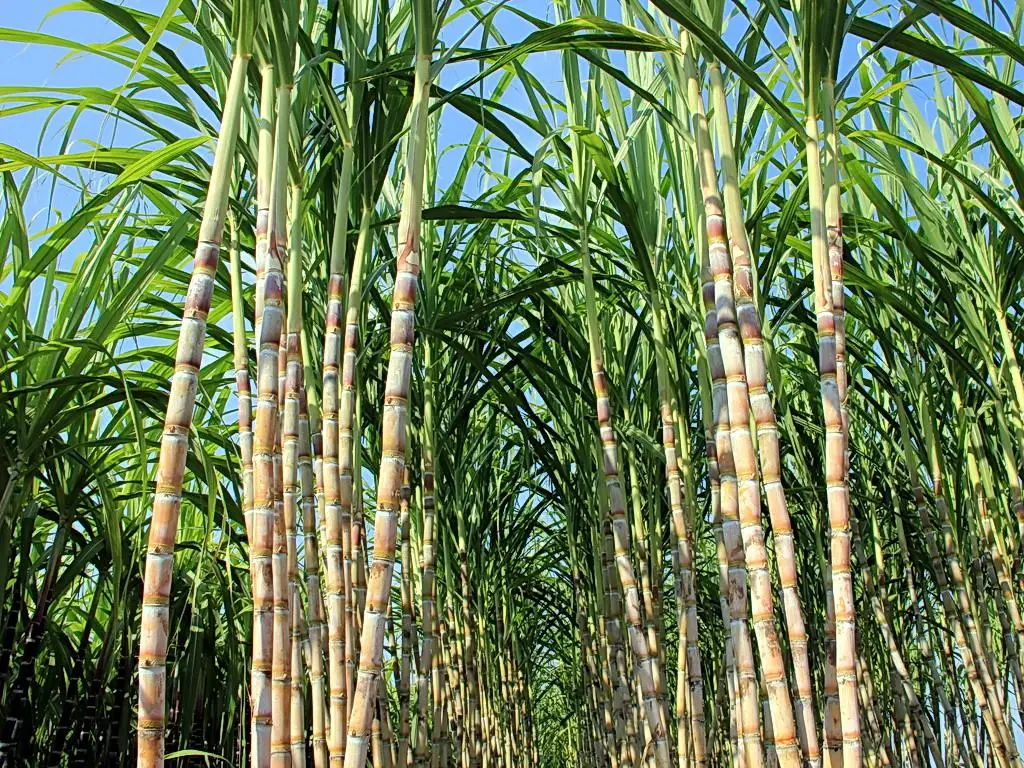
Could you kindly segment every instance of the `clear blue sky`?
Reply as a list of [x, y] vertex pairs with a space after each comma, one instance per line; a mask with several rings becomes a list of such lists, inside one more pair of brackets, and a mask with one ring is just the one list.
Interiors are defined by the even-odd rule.
[[[0, 86], [19, 86], [65, 88], [88, 86], [115, 88], [123, 85], [128, 73], [124, 68], [97, 55], [72, 53], [60, 47], [38, 44], [29, 45], [0, 41]], [[17, 30], [35, 31], [84, 43], [108, 42], [122, 35], [123, 31], [94, 12], [58, 10], [69, 5], [63, 0], [0, 0], [5, 6], [0, 25]], [[0, 141], [32, 154], [46, 155], [58, 152], [69, 110], [47, 125], [48, 111], [40, 110], [22, 114], [5, 116], [0, 125]], [[122, 131], [118, 143], [125, 144], [124, 128], [94, 113], [80, 116], [69, 151], [83, 151], [92, 147], [84, 141], [110, 145], [112, 130]], [[468, 118], [448, 109], [443, 124], [442, 144], [446, 146], [464, 141], [474, 125]], [[36, 219], [33, 229], [37, 229], [51, 206], [49, 184], [36, 186], [26, 205], [28, 214]], [[509, 42], [517, 41], [534, 30], [526, 21], [507, 11], [502, 17], [501, 32]], [[187, 66], [197, 66], [203, 64], [201, 51], [168, 33], [161, 40], [173, 48]], [[551, 84], [550, 74], [561, 75], [556, 53], [533, 55], [530, 65], [542, 79]], [[476, 73], [476, 63], [449, 66], [441, 83], [449, 87]], [[516, 0], [518, 9], [542, 18], [553, 19], [549, 0]], [[78, 199], [69, 190], [57, 189], [51, 207], [66, 214]], [[449, 43], [458, 40], [473, 21], [467, 16], [447, 26], [444, 37]], [[159, 14], [164, 8], [164, 0], [131, 0], [130, 5], [139, 10]], [[506, 97], [514, 106], [525, 105], [523, 94], [511, 88]]]
[[[121, 66], [92, 54], [69, 53], [66, 49], [49, 45], [16, 43], [0, 41], [0, 86], [19, 86], [61, 88], [88, 86], [115, 88], [123, 84], [128, 72]], [[5, 7], [0, 23], [11, 29], [35, 31], [84, 43], [107, 42], [124, 33], [96, 13], [77, 11], [53, 12], [68, 4], [60, 0], [2, 0]], [[46, 125], [48, 111], [40, 110], [6, 117], [0, 123], [0, 141], [32, 154], [47, 155], [58, 151], [69, 112], [65, 110], [58, 119]], [[89, 148], [82, 140], [109, 142], [114, 126], [96, 114], [84, 114], [73, 134], [78, 138], [67, 151], [83, 151]], [[32, 221], [30, 229], [37, 230], [46, 223], [51, 206], [50, 185], [37, 183], [26, 201], [26, 214]], [[53, 193], [52, 207], [65, 215], [77, 204], [77, 194], [59, 184]], [[133, 7], [158, 14], [164, 7], [162, 0], [133, 0]], [[40, 135], [46, 137], [40, 146]]]
[[[0, 42], [0, 86], [61, 87], [97, 86], [111, 89], [123, 85], [127, 70], [96, 55], [69, 53], [59, 47]], [[0, 24], [19, 30], [36, 30], [58, 37], [66, 37], [79, 42], [107, 42], [121, 35], [122, 31], [96, 13], [77, 10], [54, 12], [69, 5], [62, 0], [0, 0], [6, 6]], [[30, 153], [49, 154], [57, 152], [70, 111], [64, 110], [56, 120], [45, 125], [48, 112], [42, 110], [4, 117], [0, 126], [0, 141]], [[89, 150], [88, 140], [110, 145], [117, 129], [117, 144], [131, 143], [126, 127], [95, 113], [80, 116], [69, 151]], [[450, 108], [444, 114], [440, 145], [455, 149], [440, 161], [441, 185], [447, 172], [455, 165], [459, 144], [467, 139], [475, 123]], [[560, 94], [561, 71], [558, 53], [551, 52], [531, 55], [526, 66], [555, 94]], [[38, 184], [26, 204], [28, 215], [35, 217], [34, 230], [52, 213], [49, 183]], [[507, 41], [517, 42], [534, 30], [532, 26], [507, 9], [501, 10], [498, 27]], [[896, 1], [865, 0], [857, 11], [887, 25], [901, 13]], [[175, 48], [186, 65], [201, 65], [203, 52], [171, 35], [165, 35], [163, 42]], [[450, 87], [475, 74], [478, 66], [474, 61], [447, 67], [442, 76], [442, 84]], [[548, 20], [554, 20], [550, 0], [514, 0], [515, 8]], [[457, 41], [472, 22], [468, 14], [445, 26], [444, 40], [449, 43]], [[72, 191], [58, 189], [52, 201], [52, 208], [66, 214], [78, 199]], [[530, 110], [520, 87], [515, 83], [502, 98], [508, 106]], [[131, 7], [157, 14], [164, 9], [164, 0], [130, 0]], [[845, 69], [855, 63], [861, 41], [849, 39], [844, 50]], [[930, 92], [920, 102], [927, 120], [935, 118]], [[730, 24], [729, 37], [741, 34], [747, 23], [741, 16]], [[984, 13], [983, 0], [969, 0], [969, 4], [979, 15]], [[914, 74], [924, 74], [925, 68], [915, 67]], [[478, 34], [468, 42], [473, 45], [479, 38]], [[607, 4], [614, 9], [618, 4], [612, 0]], [[618, 18], [617, 8], [609, 13]], [[779, 34], [768, 30], [768, 37]]]
[[[0, 41], [0, 86], [16, 86], [70, 88], [83, 86], [120, 87], [128, 74], [125, 68], [96, 55], [69, 53], [63, 48], [45, 45], [26, 45]], [[62, 0], [0, 0], [6, 6], [0, 24], [19, 30], [32, 30], [85, 43], [108, 42], [124, 32], [94, 12], [56, 10], [71, 5]], [[28, 153], [47, 155], [58, 151], [71, 110], [65, 110], [47, 125], [48, 111], [41, 110], [4, 117], [0, 123], [0, 143], [10, 144]], [[78, 202], [78, 192], [64, 185], [52, 190], [49, 182], [36, 184], [26, 201], [26, 213], [31, 219], [30, 229], [38, 231], [58, 215], [66, 216]], [[121, 145], [132, 144], [131, 128], [94, 112], [79, 116], [69, 151], [86, 151], [94, 145]], [[439, 186], [443, 186], [457, 164], [460, 144], [467, 140], [475, 124], [455, 109], [445, 110], [439, 145], [452, 148], [439, 162]], [[556, 95], [561, 95], [559, 53], [550, 52], [532, 55], [524, 65]], [[500, 11], [499, 29], [508, 42], [517, 42], [533, 31], [533, 26], [507, 9]], [[161, 41], [175, 49], [186, 65], [197, 66], [203, 63], [202, 50], [169, 34]], [[858, 8], [860, 13], [891, 24], [892, 14], [901, 15], [896, 3], [867, 0]], [[477, 62], [449, 65], [442, 74], [441, 84], [450, 87], [472, 76], [477, 70]], [[516, 9], [550, 21], [554, 19], [550, 0], [513, 0]], [[446, 25], [443, 39], [450, 44], [458, 40], [473, 21], [467, 14]], [[503, 102], [514, 108], [530, 111], [521, 87], [516, 82], [503, 97]], [[164, 0], [129, 0], [132, 7], [158, 15], [164, 8]], [[844, 50], [847, 68], [855, 63], [860, 41], [849, 39]], [[730, 23], [728, 37], [739, 36], [746, 27], [746, 20], [739, 16]], [[929, 97], [920, 100], [929, 120], [935, 116]], [[618, 18], [617, 3], [609, 0], [611, 18]], [[981, 0], [969, 0], [977, 12], [982, 12]], [[90, 171], [74, 171], [89, 180]], [[477, 44], [479, 31], [466, 44]], [[522, 136], [528, 147], [535, 138]], [[915, 68], [915, 74], [922, 74], [925, 68]], [[768, 29], [769, 38], [779, 33]], [[879, 11], [880, 6], [893, 10]], [[483, 92], [491, 91], [486, 83]]]

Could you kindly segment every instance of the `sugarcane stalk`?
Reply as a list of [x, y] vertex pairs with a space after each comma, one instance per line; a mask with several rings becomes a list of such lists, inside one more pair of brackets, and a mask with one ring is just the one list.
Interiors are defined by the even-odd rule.
[[[166, 662], [169, 631], [169, 604], [173, 573], [173, 561], [188, 446], [209, 313], [228, 203], [230, 180], [245, 88], [245, 77], [250, 57], [251, 29], [238, 35], [234, 56], [198, 239], [192, 274], [185, 300], [161, 441], [143, 584], [142, 613], [139, 644], [138, 764], [142, 768], [155, 768], [163, 765], [166, 716]], [[244, 31], [252, 23], [246, 20], [241, 26]]]
[[414, 339], [416, 286], [420, 267], [419, 246], [429, 98], [431, 52], [433, 45], [433, 19], [429, 8], [417, 3], [415, 22], [417, 44], [406, 181], [398, 237], [398, 249], [391, 321], [391, 355], [388, 366], [381, 433], [383, 451], [378, 479], [373, 562], [370, 570], [363, 623], [358, 674], [350, 715], [345, 768], [363, 768], [367, 754], [369, 730], [372, 723], [376, 689], [381, 670], [385, 623], [388, 610], [396, 541], [395, 532], [401, 485], [406, 461], [406, 436], [413, 343]]
[[756, 428], [758, 456], [771, 524], [772, 538], [782, 591], [782, 605], [795, 685], [794, 711], [802, 757], [813, 768], [820, 765], [820, 751], [815, 720], [807, 635], [800, 598], [794, 536], [781, 473], [782, 465], [776, 416], [767, 385], [767, 374], [760, 312], [755, 300], [755, 289], [749, 239], [747, 235], [722, 74], [717, 62], [712, 62], [709, 67], [715, 126], [720, 150], [726, 219], [732, 261], [736, 316], [744, 352], [744, 365], [750, 406]]

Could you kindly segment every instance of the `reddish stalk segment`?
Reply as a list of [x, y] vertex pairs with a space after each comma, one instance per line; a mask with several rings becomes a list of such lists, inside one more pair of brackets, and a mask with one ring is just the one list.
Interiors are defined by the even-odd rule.
[[780, 760], [784, 766], [790, 757], [789, 729], [792, 725], [792, 712], [786, 720], [785, 709], [789, 702], [780, 650], [774, 634], [770, 589], [760, 521], [760, 498], [749, 427], [748, 396], [736, 321], [726, 227], [717, 185], [713, 153], [693, 56], [684, 35], [682, 41], [693, 132], [697, 145], [699, 178], [704, 202], [708, 249], [702, 270], [705, 329], [712, 383], [716, 450], [721, 487], [723, 541], [729, 565], [729, 596], [732, 642], [737, 664], [739, 705], [737, 710], [739, 736], [749, 768], [763, 765], [759, 721], [758, 688], [747, 624], [747, 573], [751, 578], [750, 602], [772, 709], [772, 725]]
[[807, 635], [800, 600], [794, 534], [781, 474], [782, 465], [776, 416], [769, 391], [760, 313], [755, 302], [755, 289], [749, 242], [746, 230], [722, 73], [716, 61], [709, 66], [716, 131], [719, 143], [724, 185], [725, 211], [732, 261], [736, 318], [743, 345], [743, 361], [750, 406], [756, 428], [758, 457], [771, 522], [772, 536], [782, 592], [782, 604], [788, 643], [791, 655], [796, 693], [795, 710], [797, 732], [803, 758], [813, 768], [819, 765], [821, 757], [815, 720]]
[[630, 555], [630, 530], [625, 508], [625, 501], [619, 478], [618, 445], [611, 418], [611, 409], [600, 329], [598, 322], [586, 228], [581, 226], [580, 248], [582, 257], [592, 375], [596, 401], [596, 412], [601, 442], [602, 470], [607, 494], [615, 561], [624, 596], [624, 606], [645, 725], [649, 728], [655, 760], [659, 768], [669, 768], [670, 753], [654, 680], [653, 659], [650, 654], [647, 637], [643, 625], [638, 587]]
[[817, 322], [820, 392], [825, 430], [825, 477], [831, 541], [831, 592], [834, 609], [836, 638], [835, 667], [841, 722], [844, 768], [859, 768], [862, 758], [856, 667], [855, 612], [851, 566], [851, 537], [849, 491], [846, 480], [846, 444], [837, 371], [835, 317], [833, 313], [831, 275], [829, 271], [826, 241], [822, 170], [818, 141], [817, 102], [812, 89], [806, 122], [806, 147], [808, 171], [808, 188], [811, 223], [811, 245], [814, 276], [814, 303]]
[[282, 270], [287, 256], [287, 187], [292, 94], [292, 82], [286, 81], [277, 86], [277, 96], [269, 234], [260, 358], [258, 373], [259, 406], [256, 431], [265, 430], [264, 437], [272, 439], [261, 447], [269, 453], [272, 476], [271, 493], [262, 503], [272, 511], [272, 553], [271, 563], [273, 606], [271, 659], [272, 686], [271, 691], [270, 765], [276, 768], [290, 765], [290, 731], [291, 623], [288, 544], [283, 493], [284, 477], [282, 450], [284, 400], [287, 372], [287, 340], [285, 336], [283, 302], [278, 298], [279, 319], [272, 323], [269, 316], [272, 309], [270, 291], [272, 279], [277, 276], [283, 288]]
[[410, 752], [410, 686], [413, 651], [413, 604], [412, 581], [412, 552], [410, 536], [410, 508], [411, 491], [409, 470], [406, 466], [400, 497], [400, 525], [402, 569], [401, 578], [401, 604], [402, 608], [401, 629], [401, 653], [398, 678], [396, 686], [399, 700], [399, 727], [396, 765], [400, 768], [404, 768], [408, 765]]
[[312, 745], [314, 768], [327, 768], [329, 760], [326, 735], [326, 719], [324, 705], [323, 632], [324, 626], [321, 595], [320, 558], [317, 539], [316, 504], [314, 493], [314, 477], [322, 474], [322, 459], [317, 459], [319, 467], [315, 470], [311, 454], [310, 435], [319, 433], [315, 420], [311, 418], [305, 391], [300, 396], [299, 431], [299, 473], [302, 498], [303, 542], [303, 562], [306, 575], [309, 622], [308, 628], [310, 688], [312, 720]]
[[[415, 740], [415, 763], [418, 768], [424, 768], [428, 753], [427, 742], [428, 714], [431, 698], [431, 679], [435, 663], [434, 652], [435, 639], [434, 635], [436, 591], [435, 574], [435, 491], [433, 465], [433, 375], [431, 346], [429, 342], [424, 344], [424, 356], [425, 374], [421, 452], [423, 468], [422, 475], [422, 509], [423, 525], [421, 559], [421, 594], [423, 637], [418, 664], [417, 689], [417, 730]], [[435, 724], [440, 720], [440, 712], [435, 704], [433, 715]], [[438, 684], [434, 680], [433, 691], [435, 697], [439, 695]], [[426, 279], [430, 278], [428, 262], [425, 258]]]
[[404, 197], [399, 227], [395, 285], [392, 302], [391, 333], [391, 352], [386, 379], [381, 431], [382, 455], [378, 479], [373, 562], [370, 568], [362, 630], [358, 676], [352, 703], [345, 768], [364, 768], [383, 657], [384, 632], [389, 607], [396, 541], [396, 528], [406, 457], [406, 440], [415, 322], [415, 302], [420, 263], [420, 228], [427, 133], [427, 110], [429, 101], [431, 45], [433, 22], [428, 13], [426, 18], [417, 17], [417, 51]]
[[329, 273], [323, 357], [323, 462], [322, 469], [327, 578], [329, 701], [331, 727], [328, 746], [332, 765], [343, 763], [345, 742], [344, 736], [347, 719], [347, 689], [345, 675], [345, 631], [346, 597], [344, 569], [344, 529], [341, 518], [341, 499], [339, 413], [339, 359], [341, 344], [344, 289], [344, 270], [348, 225], [348, 206], [354, 156], [351, 145], [344, 148], [341, 182], [335, 213], [336, 218]]
[[240, 41], [233, 61], [219, 139], [216, 147], [208, 192], [200, 225], [193, 270], [185, 300], [159, 455], [144, 577], [139, 653], [138, 765], [142, 768], [163, 766], [166, 716], [166, 661], [169, 630], [169, 603], [173, 574], [173, 560], [188, 447], [209, 312], [228, 202], [228, 192], [249, 57], [244, 45]]
[[[354, 590], [353, 539], [352, 512], [354, 504], [354, 465], [358, 441], [354, 431], [356, 408], [356, 370], [360, 327], [363, 268], [370, 242], [371, 207], [365, 206], [362, 214], [354, 262], [349, 284], [343, 354], [342, 385], [338, 423], [339, 446], [338, 453], [338, 515], [328, 515], [327, 527], [328, 561], [328, 613], [331, 624], [332, 726], [332, 765], [343, 764], [347, 743], [345, 739], [355, 681], [356, 641], [356, 598]], [[335, 567], [334, 576], [330, 575], [333, 558]], [[340, 556], [341, 570], [337, 571], [337, 560]]]
[[238, 236], [232, 219], [231, 231], [230, 264], [233, 332], [233, 360], [235, 371], [238, 418], [239, 449], [242, 479], [242, 493], [241, 504], [245, 522], [247, 541], [251, 542], [252, 534], [253, 480], [252, 454], [253, 450], [252, 417], [252, 398], [245, 327], [244, 304]]
[[[269, 219], [271, 203], [271, 179], [274, 160], [273, 129], [275, 101], [274, 70], [270, 65], [262, 67], [261, 106], [257, 182], [255, 327], [257, 366], [256, 418], [254, 424], [252, 537], [250, 543], [250, 568], [253, 598], [253, 637], [251, 679], [251, 761], [253, 768], [263, 768], [269, 764], [272, 709], [272, 681], [271, 676], [273, 589], [272, 566], [273, 528], [273, 501], [272, 454], [276, 438], [276, 382], [277, 350], [273, 350], [271, 367], [271, 349], [264, 350], [262, 345], [269, 301], [270, 338], [279, 340], [283, 316], [282, 312], [283, 288], [280, 265], [276, 265], [268, 286], [267, 270], [270, 262], [269, 247]], [[260, 381], [269, 377], [273, 382]]]
[[[274, 508], [272, 570], [273, 592], [272, 651], [271, 662], [272, 684], [271, 750], [270, 757], [272, 768], [288, 768], [290, 764], [291, 660], [291, 603], [289, 587], [289, 565], [284, 496], [284, 475], [282, 445], [284, 398], [287, 369], [286, 336], [282, 333], [278, 349], [278, 419], [272, 461], [274, 476]], [[272, 223], [271, 232], [275, 231]]]

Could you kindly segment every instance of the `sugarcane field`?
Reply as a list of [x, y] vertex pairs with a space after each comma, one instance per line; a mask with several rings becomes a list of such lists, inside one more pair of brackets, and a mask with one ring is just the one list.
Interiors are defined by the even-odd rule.
[[1024, 0], [0, 0], [0, 768], [1024, 768]]

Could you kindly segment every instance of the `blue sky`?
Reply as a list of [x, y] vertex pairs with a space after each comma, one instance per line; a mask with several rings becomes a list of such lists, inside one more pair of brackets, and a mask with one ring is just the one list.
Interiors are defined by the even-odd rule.
[[[97, 55], [68, 54], [64, 48], [39, 44], [29, 45], [0, 41], [0, 86], [73, 88], [83, 86], [116, 88], [124, 84], [128, 70]], [[45, 34], [87, 43], [108, 42], [124, 33], [97, 13], [63, 9], [76, 6], [60, 0], [5, 0], [9, 5], [1, 23], [15, 30], [37, 30]], [[66, 109], [48, 123], [49, 112], [42, 110], [3, 117], [0, 143], [11, 144], [25, 152], [43, 155], [57, 153], [71, 110]], [[65, 185], [52, 188], [48, 180], [40, 178], [26, 200], [26, 211], [33, 233], [69, 213], [79, 203], [79, 191]], [[127, 146], [139, 140], [131, 134], [132, 128], [95, 112], [78, 116], [70, 151], [85, 151], [94, 146]], [[439, 145], [447, 149], [439, 161], [439, 188], [445, 187], [461, 156], [460, 148], [475, 127], [475, 123], [452, 108], [444, 110]], [[532, 54], [524, 64], [555, 96], [561, 97], [561, 69], [559, 52]], [[507, 42], [518, 42], [535, 28], [505, 7], [500, 13], [498, 27]], [[174, 49], [187, 66], [203, 64], [202, 50], [169, 34], [161, 41]], [[475, 74], [479, 65], [475, 61], [446, 66], [440, 84], [451, 88]], [[551, 0], [514, 0], [515, 9], [553, 22], [554, 18]], [[443, 36], [445, 43], [454, 44], [473, 23], [468, 13], [446, 24]], [[530, 107], [517, 80], [501, 98], [507, 106], [529, 112]], [[897, 4], [865, 0], [859, 11], [883, 22], [892, 12], [878, 12], [878, 8]], [[165, 0], [130, 0], [129, 6], [156, 14], [164, 10]], [[860, 41], [850, 38], [844, 48], [844, 70], [855, 64]], [[746, 19], [738, 17], [729, 22], [727, 38], [734, 39], [747, 29]], [[103, 183], [103, 173], [69, 169], [68, 173]], [[926, 96], [919, 101], [929, 120], [935, 116], [932, 101]], [[521, 135], [528, 148], [539, 140], [535, 136]], [[611, 18], [618, 18], [617, 3], [609, 0]], [[490, 94], [494, 77], [482, 86], [483, 93]], [[466, 44], [478, 45], [479, 29]], [[764, 32], [769, 39], [780, 36], [777, 29]], [[208, 115], [211, 124], [217, 125], [217, 116]], [[981, 11], [981, 0], [970, 0]], [[925, 68], [916, 66], [915, 73], [921, 74]], [[494, 162], [500, 166], [501, 158], [495, 155]], [[40, 150], [39, 136], [45, 136]]]
[[[95, 55], [69, 54], [63, 48], [39, 44], [29, 45], [0, 41], [0, 86], [61, 87], [97, 86], [110, 89], [123, 85], [128, 73], [125, 68]], [[15, 30], [38, 30], [45, 34], [87, 42], [109, 42], [123, 32], [96, 13], [62, 9], [76, 6], [60, 0], [6, 0], [7, 8], [1, 23]], [[51, 154], [58, 151], [70, 110], [65, 109], [47, 124], [48, 112], [43, 110], [3, 117], [0, 141], [30, 153]], [[85, 151], [96, 141], [101, 145], [130, 145], [133, 140], [128, 127], [94, 112], [79, 116], [70, 151]], [[52, 198], [49, 182], [36, 184], [26, 203], [26, 212], [32, 221], [31, 230], [38, 231], [57, 215], [67, 215], [78, 202], [78, 193], [69, 187], [58, 187]], [[439, 145], [448, 149], [439, 162], [439, 187], [443, 188], [458, 162], [460, 144], [466, 141], [476, 124], [450, 107], [444, 111]], [[531, 55], [524, 65], [557, 97], [561, 95], [560, 53], [550, 52]], [[498, 27], [508, 42], [517, 42], [534, 30], [530, 24], [505, 7], [501, 12]], [[900, 12], [898, 3], [863, 0], [858, 12], [888, 24]], [[164, 35], [163, 42], [176, 50], [186, 65], [201, 65], [204, 56], [198, 48], [171, 35]], [[446, 66], [440, 81], [449, 88], [472, 76], [478, 70], [476, 61]], [[553, 22], [551, 0], [515, 0], [514, 8]], [[933, 121], [935, 113], [931, 82], [922, 79], [917, 97], [926, 120]], [[468, 14], [446, 24], [443, 40], [450, 44], [460, 39], [473, 20]], [[529, 111], [528, 103], [517, 80], [501, 98], [513, 108]], [[854, 65], [863, 42], [849, 37], [844, 48], [844, 70]], [[130, 6], [156, 14], [164, 9], [164, 0], [131, 0]], [[737, 38], [747, 27], [744, 17], [736, 17], [729, 23], [727, 39]], [[984, 13], [983, 0], [968, 0], [976, 12]], [[915, 65], [914, 74], [919, 76], [928, 72], [925, 66]], [[769, 40], [780, 36], [777, 29], [764, 32]], [[528, 147], [538, 139], [530, 135], [521, 137]], [[482, 86], [485, 93], [490, 93], [493, 79]], [[467, 44], [478, 44], [478, 30]], [[924, 166], [917, 162], [914, 170], [924, 173]], [[90, 171], [73, 171], [88, 179]], [[216, 126], [217, 116], [209, 115], [210, 122]], [[765, 63], [761, 71], [767, 71], [771, 63]], [[39, 136], [45, 136], [40, 150]], [[617, 18], [617, 8], [609, 14]]]
[[[92, 55], [67, 55], [63, 49], [44, 45], [30, 45], [0, 41], [0, 86], [22, 86], [75, 87], [87, 85], [115, 86], [121, 84], [127, 72], [117, 65]], [[8, 0], [2, 22], [10, 29], [38, 31], [45, 34], [73, 39], [79, 42], [107, 42], [117, 34], [117, 29], [95, 13], [70, 11], [54, 13], [55, 9], [69, 5], [61, 0]], [[28, 131], [28, 120], [4, 119], [3, 141], [28, 150], [35, 141], [39, 131]], [[132, 5], [138, 9], [159, 13], [164, 4], [161, 0], [133, 0]]]
[[[64, 48], [41, 44], [28, 45], [0, 40], [0, 87], [19, 86], [65, 88], [88, 86], [115, 88], [123, 85], [128, 74], [126, 68], [95, 55], [68, 52]], [[10, 29], [32, 31], [85, 43], [108, 42], [123, 34], [123, 30], [106, 21], [97, 13], [66, 9], [69, 4], [61, 0], [6, 0], [5, 14], [0, 23]], [[47, 124], [48, 111], [37, 111], [3, 117], [0, 141], [32, 154], [46, 155], [58, 152], [69, 110], [64, 110], [59, 118]], [[85, 140], [111, 145], [111, 132], [118, 126], [95, 113], [80, 116], [75, 132], [76, 141], [68, 151], [83, 151], [91, 147]], [[443, 124], [443, 144], [447, 146], [464, 141], [473, 125], [468, 118], [448, 109]], [[50, 184], [37, 185], [26, 204], [28, 214], [35, 219], [34, 230], [42, 223], [38, 218], [51, 211]], [[515, 42], [534, 30], [528, 23], [511, 13], [504, 13], [500, 30], [509, 42]], [[187, 66], [201, 65], [201, 52], [171, 35], [165, 35], [162, 41], [172, 47]], [[547, 83], [554, 85], [545, 75], [560, 72], [556, 53], [533, 55], [530, 64]], [[451, 65], [442, 77], [442, 84], [450, 87], [475, 73], [477, 64]], [[541, 18], [553, 19], [549, 0], [521, 0], [515, 4], [518, 9]], [[58, 190], [52, 201], [53, 208], [66, 214], [78, 199], [70, 190]], [[457, 41], [471, 24], [471, 18], [466, 16], [446, 26], [445, 39], [451, 42]], [[158, 15], [164, 8], [164, 0], [131, 0], [130, 7]], [[507, 100], [525, 105], [525, 98], [513, 88], [506, 95]], [[118, 143], [124, 145], [126, 137], [122, 134]], [[545, 66], [545, 58], [553, 66]]]
[[[128, 73], [123, 67], [94, 55], [72, 53], [55, 46], [0, 41], [0, 86], [19, 86], [69, 88], [85, 86], [116, 87], [122, 85]], [[34, 31], [87, 43], [108, 42], [117, 36], [118, 30], [95, 13], [75, 11], [53, 12], [68, 4], [58, 0], [9, 0], [2, 22], [10, 29]], [[70, 116], [65, 109], [58, 120], [46, 124], [48, 113], [43, 110], [3, 117], [0, 141], [30, 153], [44, 155], [57, 152], [65, 120]], [[47, 184], [36, 184], [26, 203], [26, 214], [31, 220], [30, 230], [37, 231], [50, 219], [50, 188]], [[105, 133], [105, 140], [110, 140], [110, 123], [104, 123], [98, 114], [82, 115], [75, 135], [80, 138], [68, 151], [82, 151], [88, 148], [81, 140], [87, 138], [96, 140]], [[52, 208], [66, 215], [79, 200], [74, 192], [59, 186], [54, 192]], [[162, 0], [133, 0], [134, 7], [159, 13], [163, 6]], [[45, 125], [46, 131], [41, 149], [38, 141]]]

